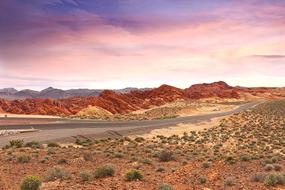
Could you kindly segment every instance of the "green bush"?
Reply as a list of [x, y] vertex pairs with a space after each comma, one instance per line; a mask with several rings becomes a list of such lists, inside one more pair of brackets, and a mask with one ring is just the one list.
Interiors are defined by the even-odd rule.
[[108, 165], [105, 165], [96, 169], [95, 173], [95, 177], [98, 178], [102, 178], [110, 176], [113, 176], [115, 172], [115, 171], [112, 165], [106, 164]]
[[233, 177], [229, 177], [225, 179], [225, 186], [231, 186], [235, 185], [235, 183], [236, 179]]
[[200, 176], [198, 179], [199, 183], [202, 184], [203, 184], [207, 182], [207, 178], [204, 176]]
[[25, 147], [36, 148], [40, 148], [41, 146], [39, 142], [35, 141], [30, 141], [32, 142], [27, 142], [25, 145]]
[[139, 181], [143, 180], [143, 176], [141, 172], [139, 170], [134, 169], [127, 171], [127, 173], [125, 175], [125, 176], [126, 181], [130, 181], [141, 180]]
[[173, 160], [174, 160], [173, 152], [164, 150], [160, 152], [158, 156], [159, 160], [163, 162], [167, 162]]
[[91, 172], [89, 171], [82, 171], [82, 173], [81, 171], [79, 175], [82, 181], [91, 181], [93, 178], [93, 176]]
[[93, 144], [92, 140], [91, 140], [87, 138], [81, 139], [77, 138], [75, 142], [75, 144], [83, 146], [89, 146]]
[[62, 168], [58, 167], [54, 167], [50, 169], [44, 174], [44, 181], [54, 181], [58, 179], [64, 180], [69, 179], [70, 179], [70, 174]]
[[47, 147], [60, 147], [60, 145], [58, 143], [54, 142], [49, 142], [47, 145]]
[[285, 184], [285, 174], [275, 173], [270, 173], [272, 174], [267, 174], [269, 175], [265, 176], [264, 180], [264, 184], [267, 186], [274, 186], [278, 184], [283, 185]]
[[150, 164], [148, 165], [152, 164], [152, 160], [147, 158], [144, 159], [140, 162], [144, 164]]
[[267, 171], [271, 171], [274, 170], [274, 165], [272, 164], [266, 164], [264, 168], [266, 172]]
[[236, 159], [232, 156], [227, 156], [225, 160], [226, 163], [231, 164], [235, 164], [236, 163]]
[[85, 161], [92, 161], [93, 160], [93, 156], [92, 153], [88, 152], [87, 152], [85, 153], [84, 153], [83, 157]]
[[20, 163], [26, 163], [30, 162], [31, 158], [31, 157], [26, 155], [22, 155], [18, 157], [17, 156], [17, 161]]
[[58, 160], [58, 164], [67, 164], [67, 160], [63, 158], [62, 158]]
[[28, 175], [30, 176], [27, 176], [22, 180], [20, 188], [22, 190], [38, 190], [40, 187], [42, 183], [41, 179], [40, 178], [40, 177], [32, 175]]
[[242, 155], [240, 158], [241, 161], [248, 161], [252, 158], [248, 155]]
[[282, 165], [280, 164], [273, 164], [275, 172], [276, 171], [281, 171], [282, 169]]
[[9, 140], [10, 146], [11, 147], [19, 148], [23, 147], [24, 143], [24, 141], [22, 140], [11, 140], [10, 142]]
[[203, 168], [209, 168], [211, 164], [210, 162], [203, 162], [202, 165]]
[[166, 183], [164, 183], [160, 185], [159, 186], [158, 190], [173, 190], [173, 187], [170, 185]]
[[260, 172], [258, 172], [254, 174], [251, 176], [251, 181], [256, 182], [262, 182], [264, 179], [266, 175], [267, 174]]

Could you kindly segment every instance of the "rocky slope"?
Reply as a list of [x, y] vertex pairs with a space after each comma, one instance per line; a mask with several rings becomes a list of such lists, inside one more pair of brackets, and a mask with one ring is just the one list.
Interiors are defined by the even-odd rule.
[[207, 83], [192, 85], [190, 88], [186, 89], [185, 90], [188, 96], [193, 99], [207, 98], [210, 97], [229, 98], [240, 98], [239, 93], [238, 93], [236, 88], [230, 86], [226, 83], [221, 81], [217, 82], [216, 82], [208, 84]]
[[285, 88], [254, 88], [232, 87], [221, 81], [208, 84], [198, 84], [186, 89], [181, 89], [167, 85], [163, 85], [157, 88], [146, 90], [134, 90], [127, 93], [120, 93], [109, 90], [105, 90], [98, 96], [78, 97], [74, 97], [61, 99], [39, 98], [15, 100], [8, 100], [0, 99], [0, 108], [5, 112], [19, 114], [30, 114], [53, 115], [73, 115], [77, 113], [81, 110], [90, 106], [96, 106], [104, 109], [113, 114], [119, 113], [120, 114], [124, 114], [141, 109], [147, 109], [153, 106], [158, 106], [181, 99], [186, 100], [206, 98], [216, 97], [221, 98], [233, 98], [237, 99], [246, 97], [245, 94], [258, 98], [272, 98], [285, 97]]

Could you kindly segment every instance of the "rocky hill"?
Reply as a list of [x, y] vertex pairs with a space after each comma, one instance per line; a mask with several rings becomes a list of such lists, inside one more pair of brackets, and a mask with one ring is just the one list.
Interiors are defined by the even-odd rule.
[[[159, 106], [177, 100], [186, 100], [206, 98], [232, 98], [237, 99], [246, 97], [265, 98], [285, 98], [285, 88], [254, 88], [234, 87], [230, 86], [224, 82], [221, 81], [208, 84], [197, 84], [185, 89], [181, 89], [167, 85], [163, 85], [157, 88], [145, 90], [131, 90], [130, 92], [124, 93], [117, 92], [110, 90], [105, 90], [101, 92], [99, 96], [81, 96], [58, 99], [44, 98], [33, 98], [14, 100], [10, 100], [0, 99], [0, 109], [7, 113], [24, 114], [60, 115], [73, 115], [85, 108], [89, 106], [94, 106], [99, 107], [113, 114], [119, 113], [120, 114], [124, 114], [141, 109], [146, 109], [155, 106]], [[55, 97], [63, 91], [49, 88], [41, 92], [41, 94], [53, 94]]]

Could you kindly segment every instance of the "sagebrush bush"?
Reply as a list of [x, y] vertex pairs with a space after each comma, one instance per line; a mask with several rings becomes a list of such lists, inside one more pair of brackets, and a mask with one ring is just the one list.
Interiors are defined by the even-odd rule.
[[20, 148], [23, 147], [24, 143], [24, 141], [22, 140], [17, 139], [19, 140], [13, 140], [9, 141], [10, 145], [10, 147]]
[[173, 190], [173, 187], [170, 185], [166, 183], [162, 183], [164, 184], [160, 184], [158, 190]]
[[274, 186], [280, 184], [280, 185], [284, 185], [285, 183], [285, 174], [277, 173], [273, 173], [266, 175], [264, 179], [264, 184], [267, 186]]
[[58, 143], [54, 142], [49, 142], [47, 145], [47, 147], [60, 147], [60, 145]]
[[251, 181], [256, 182], [262, 182], [264, 179], [266, 175], [267, 174], [260, 172], [258, 172], [254, 174], [251, 176]]
[[158, 156], [159, 160], [163, 162], [167, 162], [175, 159], [174, 158], [173, 152], [165, 150], [164, 150], [160, 152]]
[[93, 179], [93, 175], [92, 172], [88, 171], [81, 171], [79, 175], [82, 181], [91, 181]]
[[125, 175], [125, 179], [126, 181], [130, 181], [141, 180], [139, 181], [143, 180], [143, 176], [141, 172], [141, 171], [134, 169], [132, 169], [128, 171], [127, 172]]
[[274, 165], [272, 164], [266, 164], [264, 167], [265, 171], [270, 171], [274, 169]]
[[102, 178], [112, 176], [114, 175], [115, 171], [112, 165], [108, 164], [103, 166], [102, 166], [96, 169], [95, 172], [95, 177], [98, 178]]
[[35, 141], [30, 141], [32, 142], [27, 142], [25, 145], [25, 147], [36, 148], [40, 148], [41, 146], [39, 142]]
[[54, 167], [50, 169], [44, 174], [44, 181], [54, 181], [58, 179], [64, 180], [69, 179], [70, 179], [70, 175], [67, 171], [62, 168], [58, 167]]
[[40, 187], [42, 183], [42, 182], [40, 178], [40, 177], [32, 175], [28, 175], [30, 176], [26, 176], [22, 181], [20, 187], [21, 190], [38, 190]]
[[225, 182], [225, 186], [231, 186], [235, 185], [235, 183], [236, 179], [233, 177], [228, 177], [227, 179], [226, 177], [224, 184]]
[[17, 157], [17, 161], [20, 163], [26, 163], [30, 162], [31, 158], [30, 156], [26, 155], [19, 155], [21, 156]]

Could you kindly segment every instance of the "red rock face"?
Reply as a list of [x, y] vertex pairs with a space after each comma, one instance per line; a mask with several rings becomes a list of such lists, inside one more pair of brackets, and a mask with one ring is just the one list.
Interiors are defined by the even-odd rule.
[[208, 84], [197, 84], [183, 90], [169, 85], [164, 85], [150, 90], [142, 91], [136, 90], [124, 94], [115, 92], [110, 90], [106, 90], [101, 93], [99, 97], [77, 97], [62, 99], [35, 99], [15, 100], [11, 101], [0, 99], [0, 111], [5, 112], [19, 114], [30, 114], [53, 115], [72, 115], [89, 106], [97, 106], [105, 109], [115, 114], [116, 113], [124, 114], [136, 110], [149, 108], [152, 106], [158, 106], [170, 102], [181, 99], [187, 100], [192, 99], [196, 99], [216, 97], [223, 98], [240, 98], [240, 94], [246, 92], [252, 94], [271, 93], [279, 97], [285, 97], [285, 88], [252, 88], [232, 87], [221, 81]]
[[226, 83], [221, 81], [217, 82], [216, 82], [208, 84], [204, 83], [205, 84], [200, 84], [192, 85], [190, 88], [186, 89], [185, 90], [189, 98], [194, 99], [207, 98], [211, 97], [228, 98], [238, 98], [240, 97], [236, 89], [230, 86]]

